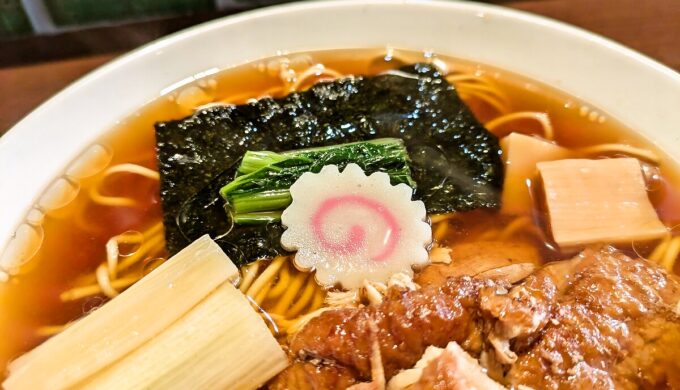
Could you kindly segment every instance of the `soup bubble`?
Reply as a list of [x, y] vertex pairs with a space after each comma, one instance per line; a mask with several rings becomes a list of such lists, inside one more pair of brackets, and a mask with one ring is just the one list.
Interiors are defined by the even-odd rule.
[[138, 251], [142, 244], [144, 240], [143, 234], [138, 231], [133, 230], [129, 230], [117, 236], [118, 250], [118, 255], [122, 257], [126, 257], [130, 256], [134, 254]]

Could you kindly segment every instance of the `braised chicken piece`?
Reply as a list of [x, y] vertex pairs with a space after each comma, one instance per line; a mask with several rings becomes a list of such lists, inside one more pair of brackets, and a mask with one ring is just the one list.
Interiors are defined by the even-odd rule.
[[470, 350], [479, 352], [482, 344], [479, 322], [479, 293], [482, 288], [495, 286], [497, 282], [476, 280], [469, 277], [450, 279], [446, 284], [440, 287], [427, 287], [414, 291], [407, 291], [391, 288], [381, 305], [331, 310], [323, 313], [314, 319], [290, 340], [290, 349], [293, 356], [326, 359], [356, 370], [361, 380], [369, 380], [371, 376], [370, 356], [372, 352], [369, 334], [371, 321], [377, 325], [377, 334], [386, 377], [390, 378], [399, 370], [413, 366], [421, 357], [427, 346], [433, 345], [443, 347], [451, 341], [456, 341]]
[[[680, 281], [656, 265], [645, 260], [630, 258], [609, 248], [599, 250], [587, 250], [573, 259], [549, 264], [539, 269], [515, 286], [502, 279], [486, 279], [467, 276], [448, 278], [441, 286], [429, 285], [413, 292], [392, 287], [381, 304], [326, 311], [313, 319], [290, 340], [291, 357], [298, 361], [278, 377], [273, 384], [292, 383], [286, 377], [298, 371], [311, 360], [334, 364], [349, 369], [343, 373], [358, 382], [371, 382], [371, 326], [376, 325], [382, 366], [387, 381], [402, 370], [413, 367], [428, 346], [444, 347], [450, 342], [456, 342], [474, 358], [478, 358], [486, 373], [504, 385], [512, 387], [526, 386], [536, 389], [680, 388], [680, 321], [678, 303], [680, 299]], [[441, 389], [454, 389], [463, 374], [459, 372], [462, 360], [442, 362], [422, 370], [423, 382]], [[323, 388], [328, 379], [306, 376], [311, 388]], [[275, 388], [305, 388], [280, 386]]]
[[571, 260], [552, 263], [541, 268], [526, 278], [523, 283], [515, 286], [506, 294], [500, 293], [496, 290], [484, 289], [481, 293], [481, 310], [496, 321], [490, 321], [491, 326], [487, 338], [495, 353], [495, 360], [503, 364], [513, 364], [518, 356], [510, 350], [510, 342], [529, 344], [539, 335], [538, 331], [542, 329], [552, 317], [552, 312], [559, 296], [564, 293], [569, 281], [581, 270], [584, 264], [583, 258], [578, 257]]
[[597, 388], [678, 388], [680, 384], [680, 320], [675, 310], [680, 294], [680, 285], [674, 276], [670, 276], [660, 268], [644, 260], [632, 259], [619, 253], [607, 251], [587, 251], [582, 254], [582, 271], [576, 275], [553, 308], [550, 319], [538, 339], [527, 348], [514, 351], [520, 356], [507, 373], [507, 382], [511, 385], [525, 384], [538, 389]]

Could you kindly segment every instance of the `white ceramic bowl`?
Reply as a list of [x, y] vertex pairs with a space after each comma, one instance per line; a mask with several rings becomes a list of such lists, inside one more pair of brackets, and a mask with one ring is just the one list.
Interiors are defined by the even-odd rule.
[[[138, 49], [87, 75], [40, 106], [0, 139], [0, 270], [7, 270], [23, 253], [19, 241], [31, 237], [33, 217], [27, 215], [47, 188], [64, 172], [71, 161], [122, 118], [159, 96], [164, 90], [217, 70], [286, 52], [339, 48], [390, 47], [431, 51], [496, 66], [551, 85], [583, 100], [641, 133], [680, 161], [680, 75], [653, 60], [613, 42], [582, 30], [548, 19], [499, 7], [466, 2], [407, 0], [342, 0], [326, 2], [306, 2], [270, 8], [221, 19], [185, 30]], [[12, 241], [17, 228], [24, 233]]]

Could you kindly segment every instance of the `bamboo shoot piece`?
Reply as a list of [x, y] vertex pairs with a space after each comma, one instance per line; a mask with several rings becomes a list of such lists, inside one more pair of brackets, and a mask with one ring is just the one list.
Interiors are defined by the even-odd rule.
[[5, 389], [61, 389], [71, 387], [122, 358], [157, 336], [202, 301], [219, 286], [238, 274], [237, 268], [214, 242], [207, 236], [203, 236], [174, 256], [117, 297], [39, 346], [16, 360], [9, 365], [9, 376], [3, 384]]
[[512, 133], [500, 140], [500, 144], [503, 151], [503, 158], [505, 165], [505, 175], [502, 196], [502, 210], [507, 213], [513, 214], [530, 213], [534, 208], [530, 185], [537, 175], [536, 163], [544, 161], [551, 161], [566, 158], [571, 154], [569, 150], [548, 141], [539, 138], [518, 133]]
[[263, 320], [252, 307], [244, 295], [229, 283], [225, 283], [190, 312], [158, 336], [128, 356], [84, 383], [79, 389], [235, 389], [256, 389], [288, 366], [286, 355], [270, 332]]
[[575, 247], [595, 243], [613, 243], [649, 240], [661, 237], [669, 232], [660, 220], [648, 197], [640, 163], [636, 158], [592, 159], [572, 159], [538, 163], [538, 169], [542, 178], [553, 237], [556, 243], [563, 247]]

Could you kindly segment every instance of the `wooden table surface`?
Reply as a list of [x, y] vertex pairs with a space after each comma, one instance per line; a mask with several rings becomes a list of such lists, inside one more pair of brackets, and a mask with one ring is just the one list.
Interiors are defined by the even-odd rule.
[[[610, 38], [639, 51], [680, 72], [680, 0], [534, 0], [506, 1], [498, 0], [494, 1], [510, 8], [520, 9], [567, 22]], [[20, 119], [45, 100], [84, 74], [118, 56], [121, 52], [115, 52], [80, 58], [55, 61], [29, 65], [0, 68], [0, 135]]]

